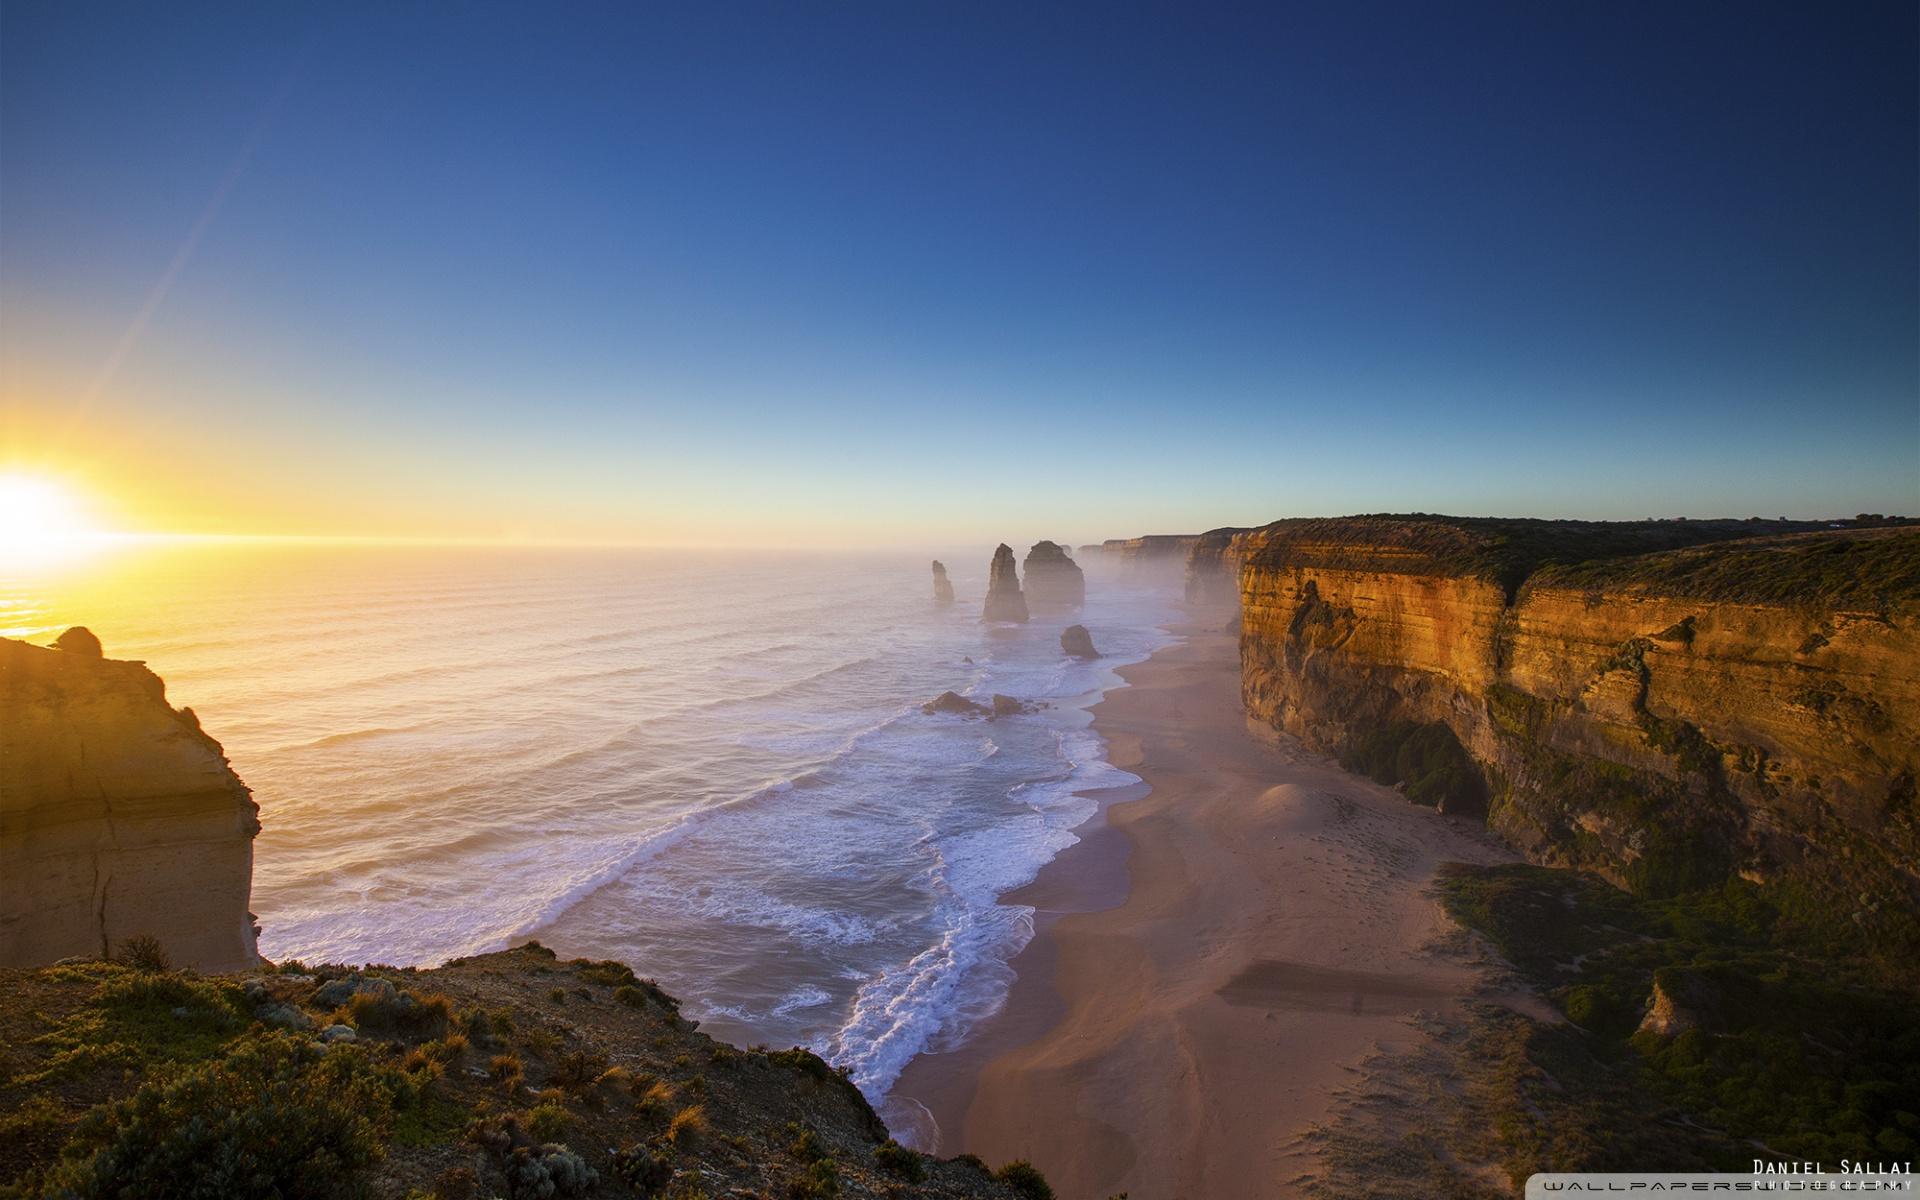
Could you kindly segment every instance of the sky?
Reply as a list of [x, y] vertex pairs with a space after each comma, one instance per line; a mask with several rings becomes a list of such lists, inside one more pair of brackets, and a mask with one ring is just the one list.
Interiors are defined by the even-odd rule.
[[0, 9], [0, 468], [58, 475], [117, 527], [165, 531], [797, 545], [903, 545], [1059, 535], [1075, 542], [1354, 511], [1602, 517], [1920, 513], [1920, 20], [1912, 3], [1055, 5], [922, 3], [125, 5], [11, 0]]

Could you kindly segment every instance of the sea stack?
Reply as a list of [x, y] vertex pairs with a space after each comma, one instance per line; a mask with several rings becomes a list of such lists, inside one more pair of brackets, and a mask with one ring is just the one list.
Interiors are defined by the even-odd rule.
[[1061, 545], [1043, 539], [1031, 548], [1024, 562], [1025, 589], [1028, 600], [1034, 608], [1065, 608], [1078, 607], [1084, 602], [1085, 592], [1084, 573]]
[[146, 935], [157, 940], [174, 965], [208, 972], [250, 969], [260, 963], [249, 905], [253, 840], [259, 829], [256, 805], [215, 741], [201, 730], [192, 710], [168, 705], [163, 682], [141, 663], [103, 658], [98, 638], [75, 628], [50, 648], [0, 638], [0, 761], [5, 764], [5, 785], [0, 787], [0, 967], [38, 966], [69, 956], [101, 957], [119, 953], [128, 939]]
[[1029, 620], [1028, 607], [1020, 586], [1014, 553], [1010, 547], [1003, 543], [997, 547], [991, 564], [989, 583], [981, 620], [985, 622], [1013, 622], [1024, 623]]
[[1062, 632], [1060, 640], [1063, 652], [1071, 656], [1084, 659], [1096, 659], [1101, 657], [1092, 642], [1089, 631], [1082, 625], [1076, 624], [1068, 627]]
[[943, 563], [938, 560], [933, 560], [932, 565], [934, 601], [945, 605], [955, 601], [955, 594]]

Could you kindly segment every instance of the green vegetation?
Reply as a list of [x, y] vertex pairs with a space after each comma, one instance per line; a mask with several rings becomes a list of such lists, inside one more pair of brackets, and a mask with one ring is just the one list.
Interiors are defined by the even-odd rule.
[[1589, 562], [1543, 569], [1532, 581], [1538, 586], [1594, 590], [1628, 589], [1707, 600], [1877, 610], [1920, 602], [1920, 528], [1900, 527], [1888, 529], [1837, 530], [1820, 533], [1754, 539], [1729, 545], [1678, 550], [1624, 561]]
[[356, 1194], [354, 1175], [376, 1156], [381, 1129], [397, 1108], [414, 1101], [413, 1084], [405, 1075], [354, 1049], [322, 1054], [312, 1042], [277, 1033], [252, 1034], [223, 1058], [199, 1066], [158, 1072], [125, 1101], [101, 1108], [80, 1123], [45, 1185], [45, 1192], [83, 1197], [171, 1196], [220, 1200], [235, 1196], [274, 1196], [297, 1200]]
[[[1868, 965], [1790, 925], [1758, 888], [1740, 881], [1665, 899], [1635, 897], [1571, 871], [1511, 865], [1449, 870], [1441, 884], [1445, 903], [1455, 918], [1481, 932], [1568, 1017], [1567, 1028], [1503, 1022], [1484, 1032], [1500, 1049], [1480, 1055], [1511, 1097], [1494, 1123], [1502, 1155], [1519, 1178], [1532, 1169], [1622, 1169], [1649, 1162], [1746, 1170], [1755, 1156], [1837, 1163], [1840, 1158], [1911, 1158], [1920, 1147], [1920, 1029], [1910, 988], [1886, 986]], [[1641, 1026], [1657, 984], [1664, 1001], [1665, 1028]]]
[[1393, 572], [1420, 575], [1458, 575], [1496, 582], [1511, 599], [1528, 577], [1547, 566], [1616, 559], [1741, 538], [1822, 529], [1818, 522], [1795, 522], [1656, 520], [1621, 522], [1460, 517], [1415, 513], [1287, 520], [1264, 527], [1248, 559], [1253, 565], [1345, 568], [1377, 565], [1380, 551], [1391, 552]]
[[1424, 724], [1401, 721], [1375, 727], [1353, 737], [1340, 757], [1342, 765], [1386, 785], [1404, 785], [1404, 795], [1414, 803], [1443, 806], [1450, 812], [1479, 812], [1485, 808], [1486, 789], [1479, 769], [1451, 729], [1442, 723]]
[[[19, 1200], [162, 1197], [270, 1200], [377, 1195], [420, 1200], [520, 1200], [622, 1195], [681, 1200], [722, 1195], [950, 1195], [959, 1176], [968, 1195], [1010, 1197], [1031, 1193], [916, 1154], [893, 1141], [848, 1078], [809, 1051], [722, 1050], [618, 963], [558, 963], [548, 951], [524, 949], [474, 957], [434, 971], [329, 966], [208, 978], [112, 960], [0, 971], [0, 1199]], [[642, 1004], [596, 1003], [597, 989], [632, 989]], [[759, 1164], [783, 1160], [785, 1169], [771, 1192]], [[547, 1006], [556, 982], [570, 999], [564, 1013]]]
[[994, 1177], [1009, 1185], [1027, 1200], [1054, 1200], [1054, 1192], [1040, 1171], [1025, 1159], [1012, 1161], [1003, 1165]]

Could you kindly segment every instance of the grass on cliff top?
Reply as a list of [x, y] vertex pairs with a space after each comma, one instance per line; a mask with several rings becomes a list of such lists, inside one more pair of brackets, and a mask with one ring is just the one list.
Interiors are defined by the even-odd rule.
[[[1664, 901], [1637, 898], [1571, 871], [1521, 865], [1452, 868], [1442, 877], [1442, 899], [1454, 918], [1484, 934], [1568, 1018], [1569, 1027], [1537, 1027], [1516, 1045], [1534, 1089], [1520, 1089], [1500, 1120], [1509, 1168], [1521, 1179], [1530, 1170], [1679, 1168], [1704, 1161], [1724, 1170], [1747, 1170], [1754, 1156], [1811, 1161], [1911, 1159], [1920, 1152], [1920, 1030], [1910, 989], [1882, 985], [1867, 966], [1783, 932], [1779, 916], [1754, 886], [1741, 882]], [[1683, 1003], [1690, 1028], [1670, 1038], [1637, 1031], [1656, 982]], [[1646, 1132], [1657, 1125], [1667, 1130], [1650, 1161]], [[1550, 1093], [1576, 1090], [1571, 1108]], [[1654, 1107], [1670, 1112], [1660, 1123], [1649, 1119]]]
[[1718, 546], [1690, 548], [1636, 558], [1548, 567], [1532, 578], [1533, 585], [1595, 590], [1628, 589], [1716, 601], [1808, 605], [1879, 610], [1920, 602], [1920, 528], [1842, 530], [1746, 540]]
[[1531, 574], [1545, 566], [1622, 558], [1735, 539], [1820, 529], [1820, 523], [1747, 520], [1656, 520], [1621, 522], [1465, 517], [1417, 513], [1286, 520], [1262, 528], [1249, 551], [1249, 563], [1266, 566], [1304, 565], [1331, 568], [1381, 568], [1381, 550], [1392, 554], [1390, 570], [1415, 575], [1460, 575], [1485, 579], [1500, 585], [1511, 597]]
[[[641, 1196], [685, 1200], [724, 1195], [1013, 1200], [1042, 1194], [1039, 1173], [1009, 1165], [998, 1176], [976, 1162], [933, 1159], [897, 1145], [847, 1076], [806, 1050], [733, 1049], [701, 1034], [665, 993], [618, 962], [564, 961], [533, 943], [429, 970], [298, 965], [216, 978], [110, 962], [0, 971], [0, 1200], [169, 1196], [187, 1200], [298, 1200], [377, 1195], [400, 1200], [555, 1200]], [[322, 1029], [357, 1025], [353, 1037], [322, 1040]]]

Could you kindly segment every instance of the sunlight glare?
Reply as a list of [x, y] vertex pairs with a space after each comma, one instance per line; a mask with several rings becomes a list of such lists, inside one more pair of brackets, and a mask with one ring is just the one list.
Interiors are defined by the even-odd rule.
[[112, 536], [92, 523], [75, 494], [61, 483], [48, 477], [19, 473], [0, 473], [0, 569], [36, 568], [68, 562], [102, 547]]

